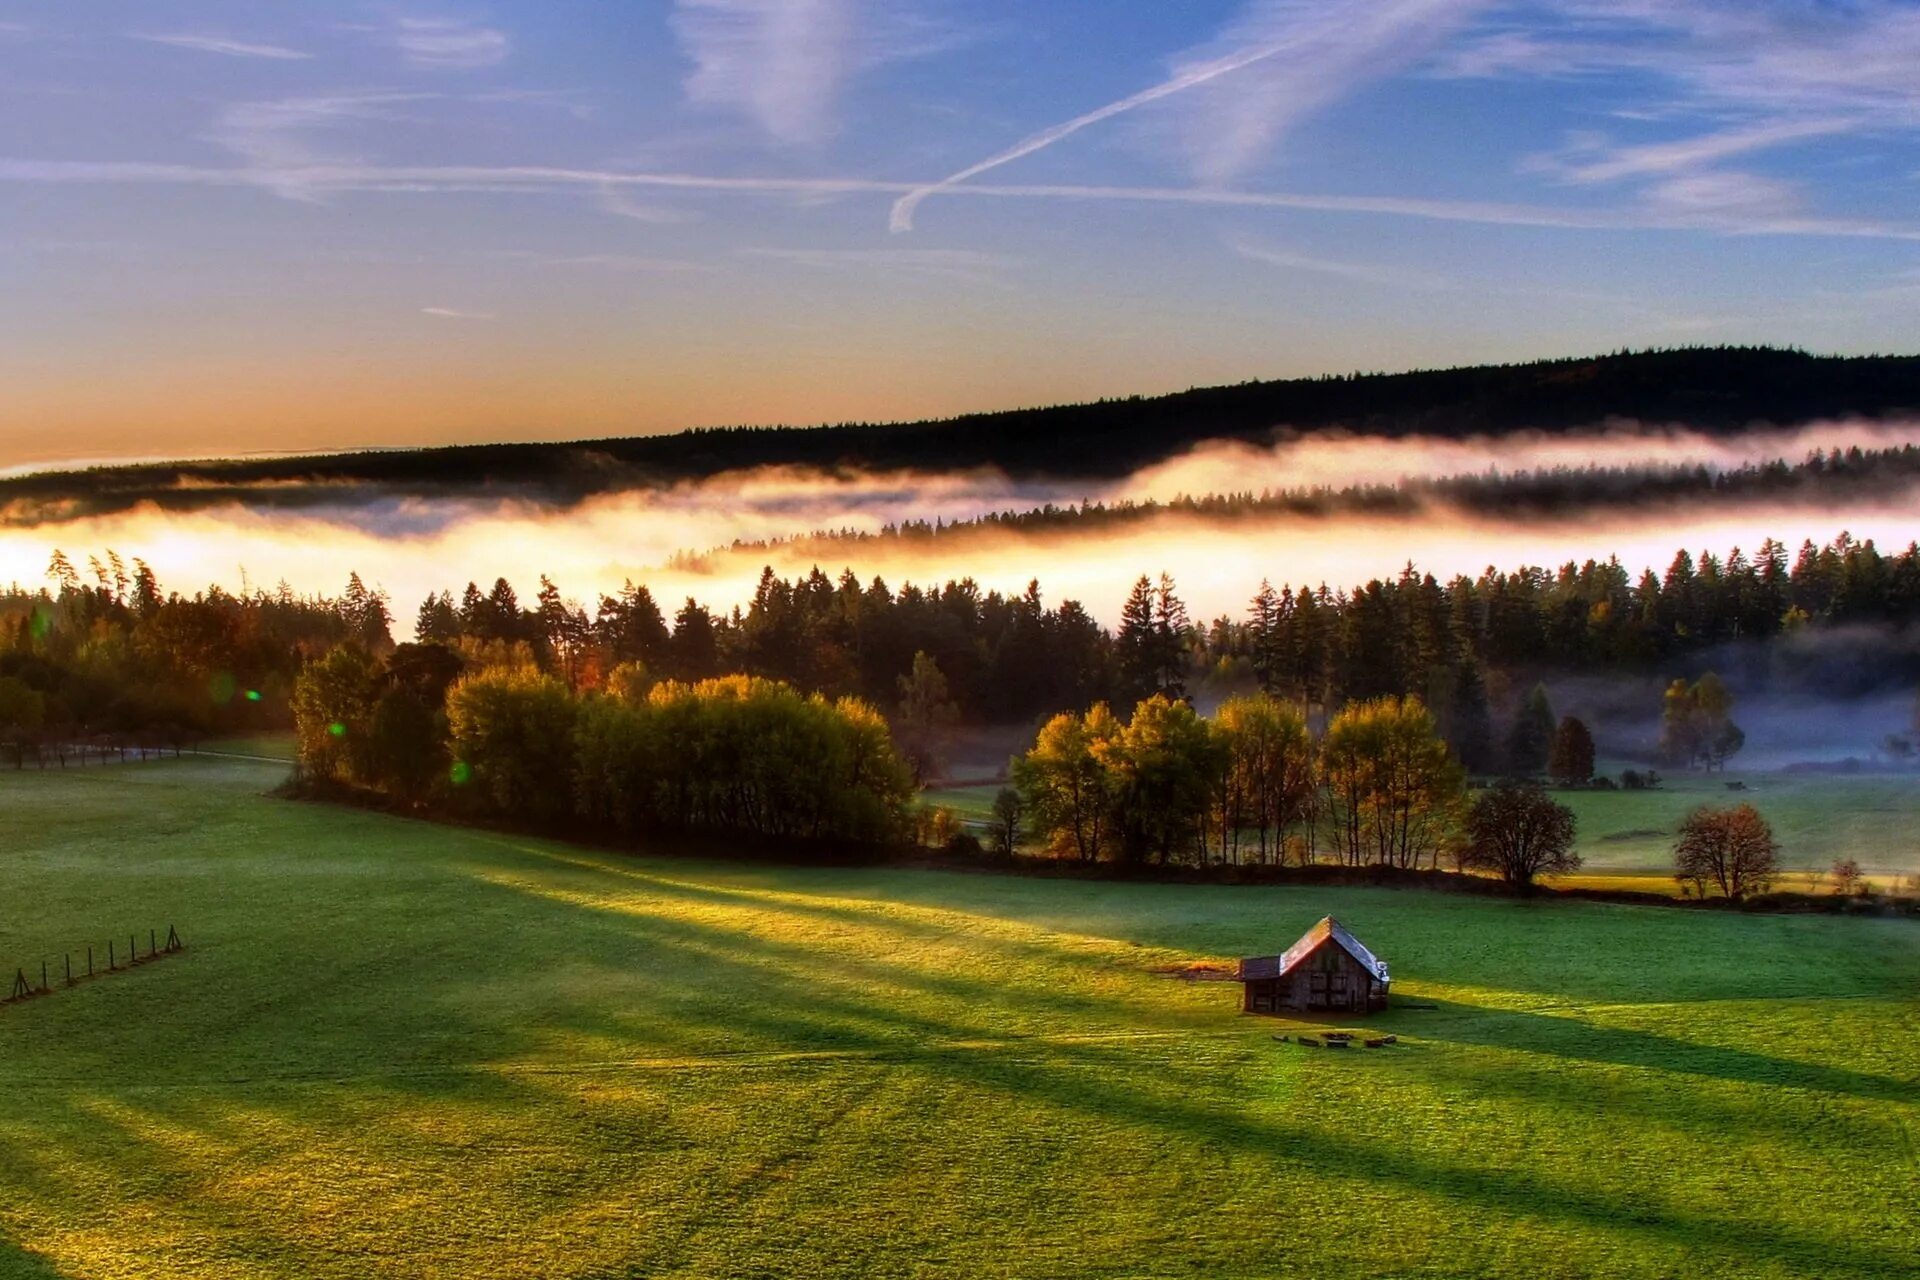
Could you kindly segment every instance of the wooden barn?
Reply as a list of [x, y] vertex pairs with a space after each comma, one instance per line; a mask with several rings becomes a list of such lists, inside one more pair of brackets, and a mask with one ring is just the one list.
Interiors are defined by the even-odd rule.
[[1278, 1013], [1284, 1011], [1324, 1011], [1366, 1012], [1386, 1007], [1390, 980], [1388, 966], [1332, 917], [1324, 917], [1281, 955], [1242, 959], [1237, 977], [1243, 985], [1243, 1011], [1251, 1013]]

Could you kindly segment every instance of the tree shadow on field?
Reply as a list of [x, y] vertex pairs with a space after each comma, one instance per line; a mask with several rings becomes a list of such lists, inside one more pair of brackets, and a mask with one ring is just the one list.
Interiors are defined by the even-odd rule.
[[[655, 932], [654, 945], [691, 948], [687, 963], [725, 967], [754, 986], [756, 999], [713, 1011], [726, 1028], [767, 1044], [818, 1044], [824, 1030], [834, 1044], [876, 1063], [910, 1063], [916, 1071], [969, 1088], [1015, 1094], [1103, 1125], [1119, 1122], [1269, 1162], [1307, 1187], [1328, 1176], [1377, 1185], [1414, 1197], [1440, 1196], [1484, 1212], [1553, 1219], [1595, 1232], [1635, 1236], [1678, 1253], [1706, 1249], [1725, 1257], [1817, 1268], [1825, 1275], [1881, 1276], [1905, 1268], [1911, 1260], [1863, 1240], [1833, 1237], [1774, 1222], [1684, 1212], [1648, 1197], [1641, 1186], [1600, 1191], [1562, 1184], [1532, 1171], [1422, 1151], [1417, 1144], [1341, 1132], [1225, 1098], [1198, 1066], [1143, 1073], [1137, 1047], [1061, 1036], [996, 1039], [992, 1026], [903, 1007], [895, 997], [820, 986], [818, 966], [832, 960], [802, 945], [771, 941], [706, 922], [677, 921], [671, 937]], [[1793, 1083], [1874, 1097], [1911, 1098], [1911, 1092], [1875, 1077], [1805, 1067], [1739, 1051], [1706, 1049], [1658, 1036], [1597, 1030], [1587, 1039], [1569, 1039], [1539, 1015], [1510, 1015], [1454, 1005], [1456, 1040], [1494, 1045], [1530, 1038], [1581, 1062], [1638, 1064], [1721, 1078]], [[972, 989], [982, 1006], [1044, 998], [1037, 990], [996, 985], [990, 973], [977, 978], [937, 977], [938, 987], [956, 995]], [[1101, 1003], [1117, 1023], [1125, 1019], [1124, 996], [1109, 995]], [[909, 988], [926, 989], [927, 974], [899, 978]], [[1484, 1016], [1493, 1025], [1475, 1033], [1469, 1025]]]
[[[1014, 1097], [1035, 1105], [1029, 1123], [1074, 1133], [1125, 1125], [1158, 1142], [1217, 1149], [1271, 1168], [1275, 1184], [1311, 1190], [1329, 1178], [1458, 1206], [1457, 1223], [1533, 1219], [1673, 1251], [1710, 1250], [1757, 1270], [1772, 1264], [1843, 1278], [1901, 1273], [1910, 1261], [1865, 1239], [1818, 1234], [1760, 1218], [1670, 1207], [1643, 1188], [1566, 1182], [1408, 1136], [1345, 1133], [1309, 1111], [1283, 1114], [1191, 1054], [1197, 1009], [1218, 1008], [1222, 1036], [1271, 1049], [1260, 1030], [1237, 1022], [1225, 990], [1164, 985], [1020, 917], [970, 933], [965, 912], [896, 903], [692, 884], [700, 869], [667, 880], [562, 857], [570, 867], [549, 878], [499, 864], [454, 864], [459, 886], [358, 902], [395, 939], [371, 954], [315, 943], [311, 970], [255, 973], [226, 1004], [191, 1005], [174, 1031], [184, 1044], [207, 1043], [143, 1080], [120, 1060], [125, 1036], [97, 1036], [69, 1053], [64, 1076], [30, 1099], [48, 1114], [16, 1116], [0, 1154], [16, 1158], [8, 1183], [49, 1205], [79, 1184], [110, 1185], [161, 1232], [126, 1243], [212, 1234], [279, 1274], [343, 1274], [339, 1244], [388, 1226], [377, 1199], [354, 1209], [294, 1198], [266, 1212], [234, 1171], [265, 1173], [319, 1150], [342, 1178], [380, 1186], [428, 1144], [407, 1118], [444, 1119], [434, 1108], [485, 1112], [476, 1151], [538, 1118], [558, 1162], [644, 1143], [695, 1143], [666, 1116], [623, 1123], [619, 1105], [583, 1084], [593, 1072], [791, 1070], [868, 1071], [875, 1082]], [[1434, 1039], [1521, 1049], [1568, 1058], [1910, 1099], [1886, 1080], [1527, 1014], [1450, 1005], [1402, 1024]], [[741, 1228], [737, 1202], [770, 1183], [727, 1167], [690, 1210], [620, 1243], [649, 1274], [699, 1264], [695, 1236]], [[512, 1177], [497, 1165], [472, 1165], [477, 1184], [447, 1191], [448, 1202], [488, 1206]], [[485, 1241], [443, 1235], [417, 1246], [471, 1264]], [[860, 1098], [857, 1088], [813, 1118], [825, 1144]], [[57, 1280], [60, 1274], [21, 1251], [18, 1273]], [[1166, 1033], [1163, 1051], [1123, 1042], [1137, 1032]], [[0, 1275], [17, 1260], [0, 1242]], [[1169, 1218], [1196, 1207], [1168, 1200]]]
[[1406, 1024], [1428, 1040], [1518, 1051], [1591, 1064], [1640, 1068], [1738, 1083], [1811, 1090], [1876, 1101], [1920, 1104], [1920, 1082], [1716, 1045], [1703, 1044], [1649, 1031], [1601, 1025], [1577, 1017], [1516, 1011], [1435, 1000], [1436, 1010], [1418, 1024]]
[[64, 1280], [67, 1274], [57, 1268], [43, 1256], [5, 1238], [0, 1236], [0, 1275], [9, 1280]]

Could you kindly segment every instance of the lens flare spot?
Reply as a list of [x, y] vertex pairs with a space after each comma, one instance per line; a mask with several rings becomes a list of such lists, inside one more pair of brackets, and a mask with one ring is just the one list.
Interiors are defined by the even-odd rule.
[[466, 761], [455, 761], [451, 767], [449, 775], [452, 784], [458, 786], [466, 785], [471, 781], [472, 769]]
[[332, 723], [328, 726], [328, 733], [335, 738], [342, 738], [347, 734], [347, 729], [344, 723], [336, 721]]
[[218, 672], [209, 679], [209, 693], [213, 702], [220, 705], [226, 705], [232, 701], [237, 691], [237, 682], [230, 672]]

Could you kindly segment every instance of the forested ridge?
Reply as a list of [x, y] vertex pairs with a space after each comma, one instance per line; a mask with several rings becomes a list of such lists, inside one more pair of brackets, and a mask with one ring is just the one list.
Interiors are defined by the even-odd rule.
[[1212, 440], [1266, 440], [1331, 429], [1385, 436], [1469, 437], [1525, 430], [1556, 432], [1626, 421], [1733, 433], [1757, 424], [1789, 425], [1831, 418], [1884, 418], [1920, 411], [1920, 356], [1822, 356], [1772, 348], [1688, 348], [1466, 368], [1266, 381], [1074, 405], [1018, 409], [912, 423], [695, 429], [671, 435], [568, 442], [371, 451], [323, 456], [135, 465], [0, 478], [0, 511], [10, 523], [52, 522], [153, 503], [165, 510], [199, 509], [239, 500], [262, 506], [313, 505], [346, 501], [356, 493], [514, 493], [562, 504], [600, 493], [708, 477], [730, 471], [780, 464], [822, 469], [943, 471], [992, 467], [1014, 477], [1114, 478]]
[[[639, 582], [585, 605], [544, 580], [528, 602], [504, 579], [426, 598], [399, 627], [458, 671], [506, 664], [534, 668], [572, 691], [600, 689], [620, 666], [638, 667], [651, 679], [695, 683], [734, 673], [783, 682], [807, 693], [858, 697], [896, 718], [917, 698], [954, 724], [1021, 724], [1103, 701], [1122, 707], [1154, 694], [1221, 696], [1253, 688], [1327, 711], [1351, 701], [1405, 694], [1421, 697], [1469, 767], [1480, 767], [1483, 735], [1534, 681], [1557, 674], [1673, 677], [1725, 659], [1732, 644], [1779, 688], [1814, 687], [1821, 646], [1779, 641], [1884, 635], [1872, 664], [1841, 663], [1844, 676], [1888, 687], [1911, 685], [1920, 667], [1909, 633], [1920, 617], [1920, 547], [1890, 552], [1842, 534], [1824, 546], [1764, 543], [1750, 552], [1678, 552], [1663, 573], [1631, 574], [1614, 559], [1495, 571], [1443, 581], [1414, 567], [1349, 589], [1251, 584], [1246, 611], [1209, 620], [1190, 618], [1174, 581], [1141, 577], [1110, 630], [1076, 600], [1048, 601], [1038, 580], [1018, 596], [983, 589], [966, 578], [929, 588], [815, 571], [790, 580], [765, 570], [748, 605], [721, 615], [691, 598], [668, 608]], [[290, 724], [292, 686], [306, 663], [346, 643], [379, 657], [393, 650], [393, 605], [354, 576], [334, 598], [275, 590], [166, 592], [146, 567], [108, 554], [80, 567], [56, 553], [46, 586], [0, 591], [0, 729], [18, 744], [96, 734], [174, 734]]]

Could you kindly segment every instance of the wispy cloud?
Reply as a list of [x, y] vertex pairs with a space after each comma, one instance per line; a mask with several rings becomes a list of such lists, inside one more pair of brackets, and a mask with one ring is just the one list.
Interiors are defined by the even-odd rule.
[[1228, 241], [1229, 247], [1242, 258], [1290, 271], [1300, 271], [1402, 291], [1445, 291], [1457, 287], [1456, 282], [1438, 274], [1375, 264], [1335, 260], [1302, 254], [1247, 239], [1233, 238]]
[[490, 259], [552, 267], [581, 267], [620, 272], [671, 274], [708, 271], [714, 269], [707, 264], [691, 260], [642, 255], [611, 253], [561, 254], [537, 250], [500, 250], [487, 254]]
[[357, 163], [357, 157], [321, 148], [316, 138], [349, 123], [391, 118], [394, 105], [420, 99], [427, 95], [386, 93], [349, 93], [237, 103], [222, 110], [207, 137], [240, 158], [264, 185], [289, 198], [312, 200], [325, 184], [309, 176], [324, 169]]
[[422, 314], [439, 319], [462, 321], [491, 321], [498, 318], [495, 313], [474, 311], [440, 306], [427, 306], [420, 309]]
[[1615, 147], [1598, 138], [1581, 138], [1569, 151], [1536, 160], [1531, 167], [1558, 174], [1573, 182], [1593, 183], [1695, 170], [1733, 157], [1770, 149], [1794, 142], [1848, 132], [1858, 124], [1853, 118], [1817, 118], [1798, 120], [1780, 120], [1700, 134], [1664, 142]]
[[231, 57], [273, 60], [305, 60], [311, 57], [309, 53], [282, 45], [244, 41], [220, 35], [201, 33], [135, 33], [132, 38], [141, 41], [180, 49]]
[[[153, 184], [253, 187], [301, 192], [354, 191], [472, 193], [595, 191], [608, 187], [806, 199], [863, 195], [899, 197], [921, 189], [926, 184], [861, 178], [740, 176], [566, 168], [554, 166], [431, 166], [325, 165], [287, 169], [224, 168], [139, 162], [57, 161], [0, 158], [0, 182], [72, 184]], [[1583, 209], [1521, 203], [1183, 187], [1065, 184], [972, 184], [955, 187], [950, 194], [969, 198], [1154, 204], [1249, 209], [1296, 210], [1500, 226], [1606, 230], [1680, 230], [1719, 234], [1873, 238], [1920, 241], [1920, 223], [1798, 214], [1743, 215], [1725, 210], [1704, 213], [1642, 207]]]
[[748, 248], [741, 255], [821, 271], [858, 271], [879, 273], [899, 277], [911, 277], [1011, 287], [1004, 274], [1015, 261], [1004, 255], [969, 250], [937, 249], [870, 249]]
[[1393, 75], [1429, 53], [1490, 4], [1490, 0], [1254, 0], [1218, 38], [1187, 56], [1182, 65], [1202, 64], [1229, 49], [1264, 46], [1275, 52], [1251, 65], [1244, 75], [1208, 83], [1182, 99], [1188, 160], [1197, 179], [1209, 185], [1234, 181], [1268, 154], [1284, 133], [1303, 119], [1363, 87]]
[[925, 200], [994, 169], [1036, 153], [1101, 122], [1183, 95], [1198, 104], [1188, 130], [1192, 166], [1203, 184], [1216, 185], [1235, 178], [1297, 120], [1368, 81], [1384, 77], [1427, 50], [1489, 0], [1254, 0], [1216, 40], [1178, 60], [1170, 77], [1133, 94], [1044, 129], [979, 162], [908, 193], [891, 209], [890, 228], [896, 232], [910, 231], [917, 208]]
[[793, 143], [815, 143], [832, 132], [834, 106], [843, 81], [851, 69], [856, 0], [677, 0], [673, 28], [696, 66], [685, 87], [693, 102], [743, 111], [774, 138]]
[[629, 192], [609, 186], [598, 194], [597, 204], [602, 211], [617, 217], [652, 225], [669, 225], [693, 221], [696, 216], [685, 210], [634, 200]]
[[426, 70], [457, 71], [485, 69], [502, 63], [511, 55], [512, 43], [507, 34], [497, 29], [458, 19], [444, 18], [399, 18], [392, 29], [392, 42], [410, 66]]
[[696, 104], [740, 112], [777, 141], [801, 145], [820, 143], [837, 129], [836, 108], [847, 81], [861, 70], [948, 50], [966, 39], [964, 33], [897, 0], [674, 0], [672, 28], [694, 67], [686, 82], [687, 97]]
[[1644, 182], [1649, 203], [1670, 208], [1743, 210], [1797, 208], [1801, 195], [1775, 178], [1725, 171], [1721, 162], [1812, 139], [1876, 133], [1912, 133], [1920, 122], [1920, 7], [1892, 0], [1859, 0], [1833, 5], [1769, 4], [1743, 0], [1554, 0], [1530, 12], [1534, 28], [1480, 33], [1447, 54], [1436, 71], [1443, 75], [1483, 78], [1611, 77], [1637, 89], [1642, 101], [1619, 116], [1692, 132], [1652, 143], [1618, 144], [1603, 138], [1578, 138], [1566, 154], [1529, 161], [1529, 166], [1578, 183]]

